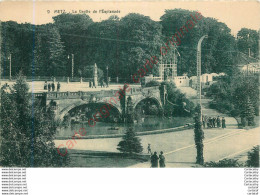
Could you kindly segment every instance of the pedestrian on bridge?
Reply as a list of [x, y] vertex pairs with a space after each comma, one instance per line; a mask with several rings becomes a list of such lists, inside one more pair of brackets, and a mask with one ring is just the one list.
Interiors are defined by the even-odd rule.
[[52, 86], [52, 91], [55, 91], [55, 86], [54, 81], [51, 86]]
[[51, 90], [51, 84], [49, 82], [48, 87], [48, 92], [52, 91]]
[[48, 86], [47, 81], [45, 81], [44, 86], [44, 90], [47, 90], [47, 84]]
[[157, 152], [153, 152], [155, 153], [151, 156], [151, 168], [158, 168], [158, 161], [159, 157], [157, 156]]
[[61, 87], [60, 83], [58, 81], [57, 88], [58, 93], [60, 91], [60, 87]]

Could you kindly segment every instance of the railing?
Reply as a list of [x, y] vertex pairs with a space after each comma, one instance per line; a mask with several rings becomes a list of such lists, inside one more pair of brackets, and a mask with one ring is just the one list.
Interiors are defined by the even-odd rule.
[[[47, 99], [80, 99], [81, 97], [94, 95], [94, 96], [98, 98], [107, 97], [111, 97], [115, 96], [116, 92], [120, 91], [119, 90], [119, 89], [117, 90], [109, 90], [93, 91], [89, 91], [85, 92], [81, 91], [73, 92], [51, 92], [37, 93], [33, 93], [34, 97], [44, 97], [46, 94]], [[152, 92], [157, 91], [159, 90], [159, 86], [154, 86], [156, 87], [149, 87], [145, 88], [137, 87], [133, 87], [129, 93], [132, 95], [139, 94], [152, 94]]]

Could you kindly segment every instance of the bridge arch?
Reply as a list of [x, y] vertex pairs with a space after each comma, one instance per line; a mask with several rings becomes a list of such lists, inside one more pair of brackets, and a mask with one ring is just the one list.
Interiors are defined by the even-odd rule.
[[103, 115], [105, 114], [110, 115], [112, 111], [113, 112], [116, 112], [120, 118], [122, 113], [121, 108], [114, 104], [110, 104], [103, 102], [91, 102], [79, 101], [77, 102], [76, 102], [63, 109], [59, 112], [58, 117], [61, 120], [63, 120], [64, 116], [68, 114], [68, 113], [74, 109], [81, 107], [85, 105], [96, 105], [97, 107], [96, 111], [99, 112], [103, 112], [99, 114]]
[[163, 108], [162, 104], [160, 100], [157, 99], [159, 98], [153, 97], [145, 97], [136, 102], [133, 106], [135, 113], [136, 111], [137, 106], [141, 104], [142, 102], [149, 101], [153, 102], [157, 106], [159, 113], [159, 114], [163, 114]]

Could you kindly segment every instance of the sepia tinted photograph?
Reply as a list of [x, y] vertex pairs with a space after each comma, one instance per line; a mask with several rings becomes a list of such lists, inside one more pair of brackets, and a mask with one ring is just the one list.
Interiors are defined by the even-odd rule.
[[42, 2], [2, 1], [0, 7], [0, 167], [43, 167], [122, 168], [178, 168], [259, 167], [259, 140], [260, 136], [259, 121], [259, 66], [260, 4], [256, 1], [200, 1], [131, 1], [114, 2], [110, 1], [90, 2]]

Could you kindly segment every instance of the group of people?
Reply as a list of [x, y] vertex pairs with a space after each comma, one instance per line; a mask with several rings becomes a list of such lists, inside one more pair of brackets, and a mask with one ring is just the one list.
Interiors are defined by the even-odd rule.
[[220, 128], [222, 127], [223, 129], [226, 128], [226, 122], [224, 117], [223, 116], [221, 120], [220, 117], [221, 116], [216, 117], [212, 117], [202, 116], [203, 129], [204, 128]]
[[165, 166], [165, 158], [162, 151], [161, 151], [159, 156], [158, 157], [157, 152], [154, 152], [152, 155], [151, 146], [149, 143], [147, 148], [148, 150], [148, 155], [150, 152], [151, 156], [151, 168], [158, 168], [158, 164], [160, 168], [164, 168]]
[[[48, 92], [53, 91], [55, 91], [55, 83], [53, 82], [51, 83], [47, 83], [47, 81], [45, 81], [44, 86], [44, 90], [48, 90]], [[57, 84], [57, 91], [60, 91], [61, 86], [59, 82]]]
[[[109, 86], [107, 81], [106, 83], [104, 80], [101, 80], [100, 83], [101, 88], [104, 88]], [[89, 81], [89, 88], [96, 88], [97, 87], [94, 83], [94, 81]]]

